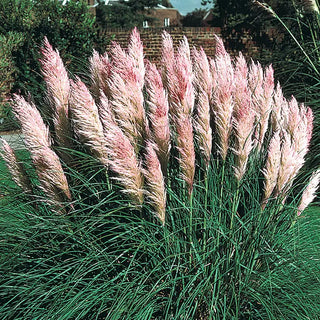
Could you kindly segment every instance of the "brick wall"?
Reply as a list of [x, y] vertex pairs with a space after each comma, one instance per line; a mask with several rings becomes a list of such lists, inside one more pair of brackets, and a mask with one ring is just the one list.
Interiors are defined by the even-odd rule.
[[[172, 27], [164, 29], [170, 33], [174, 41], [174, 45], [178, 45], [179, 41], [183, 39], [183, 36], [187, 36], [190, 46], [198, 47], [202, 46], [208, 56], [214, 56], [215, 45], [214, 34], [221, 36], [221, 28], [211, 27]], [[243, 31], [241, 32], [236, 32], [229, 34], [229, 36], [223, 39], [227, 49], [232, 55], [236, 55], [240, 49], [245, 56], [257, 58], [261, 55], [262, 49], [253, 39], [248, 31]], [[158, 62], [161, 56], [161, 43], [162, 39], [161, 36], [164, 28], [150, 28], [144, 29], [140, 28], [140, 33], [144, 46], [145, 57], [154, 62]], [[109, 29], [102, 32], [109, 38], [111, 37], [123, 47], [127, 47], [128, 38], [131, 31], [123, 29]], [[111, 43], [107, 49], [108, 51], [110, 49]]]

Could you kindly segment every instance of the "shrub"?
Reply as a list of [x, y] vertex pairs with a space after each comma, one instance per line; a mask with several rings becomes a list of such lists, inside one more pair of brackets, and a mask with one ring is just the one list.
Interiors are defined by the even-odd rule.
[[186, 37], [174, 50], [171, 37], [164, 32], [163, 39], [161, 69], [144, 60], [142, 44], [138, 32], [134, 29], [126, 51], [115, 43], [109, 54], [100, 55], [95, 51], [90, 61], [92, 78], [90, 91], [79, 78], [69, 79], [58, 52], [46, 41], [41, 62], [52, 116], [46, 124], [32, 101], [16, 95], [13, 101], [13, 110], [20, 123], [27, 151], [26, 155], [17, 154], [5, 142], [2, 154], [15, 186], [11, 183], [4, 186], [1, 215], [2, 234], [7, 244], [2, 250], [1, 272], [0, 313], [7, 319], [39, 318], [84, 319], [301, 319], [316, 318], [319, 313], [318, 238], [307, 240], [311, 247], [306, 247], [306, 236], [312, 231], [302, 214], [312, 200], [320, 178], [317, 170], [305, 186], [296, 186], [295, 179], [304, 163], [312, 133], [312, 111], [292, 98], [286, 101], [279, 85], [274, 88], [272, 67], [264, 69], [256, 62], [248, 66], [241, 53], [234, 61], [227, 53], [220, 38], [216, 38], [216, 57], [208, 59], [202, 49], [190, 51]]
[[39, 49], [45, 35], [54, 46], [58, 47], [63, 58], [71, 72], [80, 72], [84, 70], [86, 66], [85, 62], [90, 55], [96, 41], [103, 47], [106, 43], [107, 39], [98, 41], [94, 25], [95, 19], [92, 14], [88, 11], [88, 5], [83, 1], [70, 1], [64, 5], [61, 1], [56, 1], [46, 0], [42, 1], [22, 0], [3, 0], [0, 4], [0, 34], [7, 37], [10, 32], [15, 32], [21, 34], [23, 40], [18, 48], [13, 55], [13, 61], [16, 67], [17, 71], [14, 78], [13, 92], [20, 91], [24, 93], [30, 92], [38, 102], [44, 94], [44, 86], [41, 76], [39, 60]]
[[10, 96], [10, 92], [14, 81], [14, 77], [17, 70], [14, 62], [13, 57], [14, 52], [18, 50], [19, 47], [24, 40], [22, 34], [14, 32], [10, 32], [5, 36], [0, 34], [0, 99], [0, 130], [2, 131], [8, 128], [14, 128], [15, 126], [12, 120], [12, 116], [8, 102]]

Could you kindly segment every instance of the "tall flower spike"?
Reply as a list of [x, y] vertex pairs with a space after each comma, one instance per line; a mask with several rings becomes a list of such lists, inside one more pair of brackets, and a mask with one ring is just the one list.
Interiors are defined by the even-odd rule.
[[[72, 135], [68, 113], [68, 102], [70, 91], [70, 84], [67, 72], [61, 59], [58, 50], [54, 51], [46, 37], [44, 40], [44, 45], [41, 49], [42, 57], [40, 61], [42, 66], [42, 73], [47, 87], [48, 95], [52, 108], [54, 128], [55, 130], [55, 136], [57, 144], [61, 147], [72, 149], [72, 143], [71, 139]], [[71, 160], [66, 152], [61, 152], [62, 157], [67, 163]]]
[[[185, 115], [192, 115], [194, 104], [193, 70], [192, 65], [190, 54], [190, 50], [188, 42], [186, 36], [180, 43], [176, 56], [174, 68], [175, 74], [175, 81], [174, 92], [171, 93], [174, 98], [172, 106], [172, 110], [174, 115], [180, 114], [181, 112]], [[174, 104], [177, 103], [177, 105]]]
[[214, 35], [215, 41], [215, 55], [218, 56], [227, 56], [228, 54], [223, 43], [222, 39], [216, 35]]
[[252, 135], [254, 130], [255, 113], [252, 108], [251, 99], [251, 93], [248, 86], [247, 75], [248, 77], [248, 68], [244, 57], [240, 54], [236, 61], [235, 73], [234, 98], [234, 117], [233, 122], [234, 122], [236, 145], [234, 149], [236, 156], [235, 175], [239, 182], [241, 180], [246, 170], [248, 159], [253, 147]]
[[292, 141], [290, 134], [283, 130], [282, 134], [282, 138], [281, 157], [279, 170], [277, 182], [275, 190], [275, 196], [281, 195], [285, 195], [286, 191], [291, 187], [293, 180], [296, 176], [299, 170], [302, 166], [305, 160], [299, 156], [296, 151], [295, 145]]
[[170, 139], [169, 116], [169, 107], [168, 102], [167, 95], [164, 89], [160, 73], [158, 71], [155, 65], [149, 62], [148, 61], [146, 71], [146, 77], [145, 81], [146, 85], [147, 101], [152, 137], [157, 147], [156, 152], [158, 156], [160, 161], [163, 174], [165, 177], [167, 174], [167, 168], [169, 159], [170, 145]]
[[100, 94], [100, 90], [102, 90], [106, 96], [109, 96], [108, 79], [110, 75], [110, 69], [111, 67], [107, 52], [102, 56], [96, 51], [94, 50], [89, 62], [90, 64], [91, 89], [96, 101], [99, 101]]
[[66, 177], [63, 171], [61, 164], [57, 155], [50, 147], [50, 141], [48, 128], [44, 123], [39, 112], [33, 104], [26, 102], [23, 97], [16, 95], [15, 94], [12, 107], [14, 113], [21, 125], [21, 130], [24, 137], [24, 141], [30, 153], [40, 183], [40, 187], [49, 198], [49, 202], [56, 206], [58, 210], [62, 209], [60, 203], [66, 200], [71, 200], [71, 196]]
[[164, 178], [162, 172], [160, 163], [155, 150], [156, 146], [152, 142], [148, 141], [146, 144], [145, 165], [145, 169], [143, 170], [145, 178], [146, 194], [150, 202], [154, 209], [156, 215], [159, 219], [164, 226], [165, 221], [166, 199], [166, 194]]
[[185, 37], [181, 42], [174, 60], [173, 70], [171, 70], [172, 74], [168, 74], [168, 84], [167, 88], [170, 102], [169, 107], [172, 121], [176, 134], [176, 146], [179, 153], [179, 161], [181, 170], [181, 174], [187, 185], [189, 194], [191, 195], [195, 170], [195, 155], [193, 138], [192, 115], [194, 104], [194, 92], [193, 83], [192, 62], [191, 62], [189, 45]]
[[132, 60], [133, 62], [134, 72], [136, 76], [136, 81], [139, 88], [142, 89], [144, 84], [144, 79], [145, 71], [144, 60], [143, 45], [141, 41], [140, 35], [137, 28], [135, 27], [132, 32], [129, 39], [128, 51], [128, 55]]
[[271, 120], [272, 130], [275, 132], [286, 127], [287, 119], [284, 118], [287, 116], [287, 111], [285, 111], [289, 108], [287, 106], [288, 104], [286, 100], [283, 95], [282, 90], [279, 83], [277, 83], [276, 90], [275, 88], [273, 100], [274, 99], [272, 110], [271, 113]]
[[108, 83], [110, 91], [110, 102], [118, 123], [119, 125], [130, 140], [136, 151], [138, 153], [141, 146], [148, 132], [148, 126], [144, 108], [144, 100], [141, 83], [144, 76], [144, 70], [137, 68], [135, 59], [124, 52], [119, 45], [115, 45], [111, 50], [112, 64], [112, 71]]
[[311, 109], [306, 107], [302, 104], [301, 103], [299, 110], [299, 114], [300, 120], [293, 134], [293, 139], [296, 146], [296, 150], [299, 155], [304, 158], [308, 151], [309, 147], [310, 140], [312, 135], [313, 119], [313, 117]]
[[182, 178], [187, 184], [188, 190], [189, 195], [191, 195], [193, 189], [193, 185], [195, 170], [195, 154], [193, 140], [193, 130], [191, 122], [189, 116], [183, 116], [175, 119], [175, 126], [177, 135], [176, 139], [177, 149], [179, 152], [179, 162], [181, 170], [181, 174]]
[[264, 194], [261, 206], [263, 210], [265, 207], [277, 183], [278, 176], [280, 167], [281, 155], [281, 148], [280, 131], [276, 131], [270, 141], [266, 163], [265, 167], [262, 171], [265, 179], [264, 184]]
[[74, 125], [74, 129], [75, 133], [79, 139], [90, 151], [94, 157], [100, 161], [103, 165], [107, 167], [108, 163], [107, 151], [106, 148], [102, 125], [99, 116], [98, 109], [93, 99], [84, 83], [79, 79], [71, 82], [71, 88], [70, 109]]
[[303, 192], [300, 203], [298, 207], [298, 213], [296, 214], [300, 215], [308, 206], [314, 199], [316, 196], [316, 192], [318, 188], [320, 180], [320, 169], [316, 170], [318, 171], [313, 172], [313, 173], [307, 186]]
[[132, 200], [135, 205], [142, 205], [144, 197], [143, 194], [143, 176], [140, 163], [137, 158], [136, 152], [129, 139], [123, 132], [117, 124], [112, 115], [108, 101], [105, 96], [101, 96], [100, 116], [102, 120], [109, 159], [109, 167], [116, 175], [113, 179], [119, 182], [120, 185], [124, 188], [122, 192], [127, 194]]
[[174, 76], [175, 78], [173, 68], [174, 70], [174, 62], [175, 56], [172, 37], [165, 30], [162, 35], [162, 53], [161, 68], [162, 76], [164, 87], [169, 88], [169, 80], [173, 78]]
[[258, 115], [258, 122], [259, 120], [258, 129], [258, 150], [260, 150], [264, 141], [264, 138], [268, 128], [268, 124], [270, 115], [272, 108], [272, 101], [274, 89], [274, 83], [273, 70], [272, 66], [268, 66], [264, 72], [263, 85], [263, 96], [257, 97], [255, 108], [256, 106], [256, 111]]
[[210, 70], [209, 61], [202, 47], [199, 51], [194, 48], [192, 52], [194, 73], [195, 75], [194, 82], [196, 93], [196, 116], [194, 120], [195, 137], [198, 142], [199, 147], [201, 155], [204, 159], [206, 168], [208, 168], [210, 160], [212, 148], [212, 130], [210, 126], [210, 102], [212, 94], [212, 76]]
[[222, 159], [225, 160], [226, 158], [229, 146], [229, 139], [232, 127], [232, 116], [234, 105], [232, 93], [234, 88], [234, 75], [232, 63], [230, 55], [226, 53], [222, 42], [220, 38], [216, 37], [217, 45], [217, 54], [214, 67], [216, 77], [215, 86], [212, 102], [213, 113], [215, 118], [216, 131], [218, 136], [217, 147]]
[[4, 160], [9, 171], [12, 177], [12, 180], [25, 192], [29, 194], [33, 193], [32, 192], [32, 188], [30, 180], [28, 177], [22, 164], [18, 162], [18, 160], [13, 150], [7, 142], [3, 139], [1, 139], [2, 147], [2, 151], [3, 151], [1, 155]]

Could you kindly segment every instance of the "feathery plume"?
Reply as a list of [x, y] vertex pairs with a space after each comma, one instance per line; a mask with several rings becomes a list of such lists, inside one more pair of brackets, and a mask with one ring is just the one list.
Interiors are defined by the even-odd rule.
[[214, 67], [216, 78], [212, 104], [213, 111], [218, 139], [217, 144], [218, 150], [223, 160], [227, 159], [226, 158], [229, 146], [229, 139], [232, 127], [232, 116], [234, 105], [233, 97], [232, 95], [234, 87], [234, 72], [230, 55], [226, 53], [221, 39], [216, 36], [217, 46], [217, 54]]
[[67, 180], [62, 168], [60, 161], [57, 155], [50, 147], [51, 143], [50, 141], [48, 128], [44, 123], [39, 112], [33, 104], [27, 102], [22, 96], [15, 95], [14, 98], [12, 107], [15, 115], [19, 121], [21, 126], [21, 130], [24, 137], [24, 142], [30, 153], [40, 183], [40, 187], [49, 198], [49, 202], [57, 206], [66, 199], [71, 201], [71, 196]]
[[253, 62], [250, 70], [249, 81], [250, 85], [253, 95], [253, 105], [257, 115], [257, 119], [258, 123], [256, 135], [257, 141], [258, 150], [261, 150], [265, 135], [268, 127], [268, 123], [270, 115], [272, 108], [272, 101], [274, 89], [274, 83], [273, 70], [272, 66], [267, 67], [264, 73], [260, 64], [255, 64]]
[[137, 27], [135, 27], [132, 32], [129, 39], [128, 50], [128, 57], [132, 60], [133, 64], [134, 72], [136, 76], [136, 80], [138, 87], [142, 90], [144, 83], [145, 70], [144, 61], [143, 45], [141, 41], [140, 35], [138, 31]]
[[108, 101], [104, 95], [101, 96], [100, 116], [102, 120], [107, 150], [109, 158], [109, 167], [116, 175], [113, 179], [119, 182], [120, 185], [124, 188], [122, 192], [127, 194], [132, 200], [135, 205], [142, 205], [143, 201], [143, 176], [140, 163], [139, 162], [134, 148], [129, 139], [120, 128], [113, 117]]
[[215, 40], [215, 56], [228, 56], [228, 54], [223, 43], [222, 39], [215, 34], [214, 36]]
[[313, 121], [313, 115], [311, 109], [306, 107], [302, 103], [299, 108], [297, 101], [293, 97], [288, 104], [288, 110], [286, 131], [289, 133], [296, 156], [295, 170], [298, 172], [301, 168], [304, 162], [305, 155], [307, 154], [312, 133]]
[[167, 75], [168, 81], [166, 89], [168, 90], [169, 96], [170, 108], [170, 112], [172, 116], [177, 117], [181, 114], [186, 115], [192, 115], [193, 110], [194, 106], [194, 98], [193, 77], [192, 64], [190, 54], [190, 50], [188, 42], [186, 37], [180, 42], [177, 53], [174, 58], [174, 63], [173, 68]]
[[195, 137], [198, 142], [199, 149], [202, 156], [205, 162], [205, 167], [208, 168], [210, 160], [212, 148], [212, 130], [210, 126], [210, 102], [212, 95], [212, 77], [209, 62], [202, 47], [199, 51], [194, 48], [192, 52], [193, 62], [193, 68], [195, 76], [194, 79], [194, 84], [196, 92], [196, 115], [194, 121]]
[[235, 81], [234, 90], [234, 115], [233, 120], [235, 132], [236, 144], [234, 151], [236, 155], [236, 165], [234, 169], [236, 178], [240, 181], [245, 173], [249, 156], [253, 147], [252, 135], [254, 130], [255, 113], [251, 104], [251, 93], [248, 86], [248, 82], [247, 78], [248, 74], [248, 68], [244, 57], [240, 54], [237, 59], [236, 62], [234, 77]]
[[303, 105], [299, 107], [297, 102], [293, 97], [288, 104], [286, 119], [287, 117], [286, 128], [282, 132], [283, 141], [281, 151], [281, 162], [277, 184], [277, 194], [284, 193], [290, 188], [294, 179], [299, 171], [302, 167], [305, 161], [305, 156], [308, 151], [308, 149], [312, 133], [312, 125], [313, 117], [311, 109], [307, 108]]
[[33, 193], [32, 192], [32, 188], [30, 179], [29, 179], [23, 166], [18, 160], [13, 150], [10, 146], [4, 139], [0, 139], [0, 140], [2, 144], [2, 151], [3, 151], [1, 155], [4, 160], [9, 171], [12, 177], [12, 180], [25, 192], [29, 194]]
[[74, 126], [75, 133], [79, 139], [90, 151], [94, 157], [100, 161], [106, 168], [108, 164], [108, 159], [102, 125], [99, 116], [98, 109], [89, 91], [83, 82], [78, 77], [75, 81], [71, 81], [71, 86], [70, 109]]
[[175, 120], [175, 126], [177, 135], [176, 140], [177, 145], [177, 149], [179, 152], [179, 156], [178, 160], [180, 165], [182, 178], [186, 183], [188, 187], [188, 192], [190, 196], [193, 189], [193, 183], [195, 171], [195, 155], [193, 139], [193, 130], [192, 125], [189, 116], [179, 117], [179, 118]]
[[166, 194], [164, 178], [162, 172], [160, 163], [155, 150], [156, 146], [149, 140], [146, 144], [145, 164], [145, 168], [143, 171], [145, 178], [146, 194], [150, 202], [154, 209], [156, 215], [159, 219], [164, 226], [165, 221], [166, 199]]
[[296, 176], [299, 170], [302, 166], [305, 160], [297, 154], [294, 142], [292, 142], [290, 134], [285, 131], [282, 131], [282, 138], [281, 157], [279, 170], [277, 182], [275, 189], [275, 195], [277, 196], [283, 194], [285, 194], [287, 190], [291, 187], [293, 180]]
[[110, 67], [111, 69], [109, 58], [107, 52], [103, 55], [99, 55], [98, 51], [93, 50], [93, 54], [89, 61], [90, 65], [91, 88], [93, 95], [98, 102], [99, 98], [101, 89], [107, 97], [108, 95], [109, 97], [108, 79], [110, 75]]
[[265, 167], [262, 171], [265, 179], [264, 184], [264, 194], [261, 205], [263, 210], [266, 205], [277, 183], [278, 176], [280, 167], [281, 157], [281, 146], [280, 131], [276, 131], [270, 141], [267, 158], [266, 162]]
[[137, 153], [143, 143], [145, 137], [148, 133], [148, 126], [144, 108], [144, 100], [142, 88], [143, 84], [142, 78], [144, 77], [144, 69], [138, 68], [136, 67], [137, 61], [133, 57], [128, 55], [119, 45], [114, 45], [111, 50], [112, 64], [111, 76], [110, 77], [108, 83], [110, 91], [110, 100], [111, 106], [116, 118], [117, 122], [127, 136], [129, 138]]
[[[72, 135], [68, 113], [68, 103], [70, 91], [70, 84], [67, 72], [58, 51], [53, 50], [46, 36], [44, 40], [44, 45], [41, 49], [42, 57], [40, 61], [42, 66], [42, 73], [47, 87], [48, 95], [52, 109], [53, 115], [53, 121], [56, 141], [59, 146], [66, 148], [72, 148], [72, 143], [71, 139]], [[66, 152], [61, 152], [61, 157], [69, 163], [70, 159]]]
[[[172, 66], [165, 69], [166, 74], [165, 79], [167, 79], [166, 88], [168, 90], [169, 104], [169, 110], [171, 118], [176, 134], [176, 147], [179, 153], [179, 160], [182, 178], [186, 181], [190, 196], [192, 191], [195, 168], [195, 155], [193, 138], [192, 115], [194, 104], [194, 95], [193, 80], [192, 65], [189, 45], [186, 36], [180, 43], [176, 56], [174, 54], [174, 60], [167, 63]], [[172, 40], [164, 37], [163, 52], [168, 51], [167, 55], [171, 58], [171, 46]]]
[[174, 66], [175, 54], [174, 50], [172, 37], [165, 30], [162, 35], [162, 57], [161, 64], [162, 76], [164, 87], [169, 88], [169, 82], [172, 77], [174, 77], [174, 70], [173, 72]]
[[202, 88], [205, 93], [207, 94], [209, 99], [211, 99], [212, 91], [213, 84], [212, 83], [213, 81], [211, 73], [209, 61], [207, 56], [205, 53], [204, 49], [202, 47], [198, 50], [195, 48], [193, 48], [192, 53], [193, 66], [194, 78], [194, 82], [197, 89], [198, 89]]
[[285, 128], [287, 124], [288, 104], [287, 100], [284, 97], [279, 83], [278, 81], [276, 88], [274, 92], [273, 100], [273, 104], [271, 114], [271, 123], [273, 132], [280, 130]]
[[163, 174], [165, 177], [167, 174], [167, 166], [169, 161], [170, 145], [169, 111], [169, 106], [166, 92], [165, 92], [162, 81], [161, 76], [154, 64], [148, 62], [146, 69], [146, 77], [145, 81], [146, 87], [147, 99], [146, 101], [148, 106], [152, 137], [157, 147], [156, 152], [160, 161]]
[[311, 177], [307, 186], [303, 192], [298, 208], [298, 213], [297, 211], [298, 216], [303, 212], [314, 199], [316, 196], [316, 192], [318, 188], [320, 180], [320, 169], [319, 169], [314, 172], [313, 173]]

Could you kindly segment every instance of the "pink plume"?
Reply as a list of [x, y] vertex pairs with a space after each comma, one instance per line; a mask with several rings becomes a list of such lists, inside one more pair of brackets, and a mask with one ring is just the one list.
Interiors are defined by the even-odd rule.
[[212, 148], [212, 130], [210, 126], [210, 101], [212, 97], [212, 77], [209, 62], [205, 53], [202, 47], [199, 51], [194, 48], [192, 52], [193, 60], [193, 67], [195, 76], [194, 79], [194, 84], [196, 92], [196, 116], [194, 120], [195, 137], [198, 142], [199, 147], [201, 155], [204, 159], [207, 168], [208, 168], [210, 160]]
[[62, 168], [60, 161], [57, 155], [50, 147], [50, 143], [49, 132], [41, 117], [39, 112], [33, 104], [26, 102], [23, 97], [16, 95], [15, 94], [12, 107], [14, 113], [21, 125], [21, 130], [24, 137], [24, 141], [29, 151], [37, 174], [39, 179], [41, 189], [49, 197], [49, 201], [62, 210], [60, 204], [62, 202], [66, 199], [71, 200], [71, 196], [67, 180]]
[[235, 132], [236, 144], [234, 151], [236, 155], [235, 175], [239, 182], [245, 173], [249, 156], [253, 148], [253, 144], [252, 135], [254, 130], [255, 112], [252, 106], [251, 93], [248, 84], [248, 68], [244, 58], [241, 53], [236, 61], [235, 72], [234, 77], [235, 81], [234, 88], [234, 113], [233, 120]]
[[3, 139], [1, 139], [2, 147], [2, 153], [1, 155], [5, 162], [14, 182], [25, 192], [30, 194], [32, 193], [32, 189], [31, 182], [27, 175], [23, 166], [18, 160], [13, 150], [7, 142]]
[[119, 182], [122, 187], [124, 188], [122, 192], [127, 193], [134, 203], [141, 206], [143, 202], [143, 178], [141, 166], [137, 158], [135, 150], [128, 137], [123, 132], [117, 124], [110, 109], [110, 105], [106, 97], [102, 94], [100, 110], [100, 114], [103, 125], [106, 144], [109, 160], [109, 167], [116, 175], [113, 179]]
[[100, 91], [101, 89], [104, 93], [104, 94], [108, 96], [109, 95], [108, 80], [108, 79], [110, 75], [110, 70], [111, 68], [109, 58], [107, 53], [106, 52], [103, 56], [98, 54], [98, 52], [94, 50], [92, 56], [89, 61], [90, 65], [91, 88], [91, 89], [96, 100], [98, 100], [98, 99], [100, 95]]
[[318, 188], [320, 180], [320, 169], [316, 170], [318, 171], [313, 172], [313, 173], [307, 186], [303, 192], [298, 209], [298, 213], [296, 214], [300, 215], [309, 205], [314, 199], [316, 196], [316, 192]]
[[71, 89], [70, 108], [74, 125], [74, 129], [75, 133], [79, 139], [102, 164], [107, 167], [108, 163], [108, 159], [102, 125], [99, 116], [98, 109], [89, 91], [83, 82], [78, 77], [76, 80], [71, 82]]
[[146, 194], [149, 200], [155, 211], [155, 214], [159, 219], [164, 226], [165, 221], [166, 199], [166, 194], [164, 178], [162, 172], [160, 163], [155, 150], [156, 146], [152, 142], [148, 141], [146, 144], [145, 165], [145, 169], [142, 171], [144, 172], [146, 189], [147, 189]]
[[163, 172], [165, 177], [167, 173], [167, 167], [169, 159], [170, 146], [170, 142], [169, 111], [169, 106], [166, 92], [165, 92], [162, 81], [161, 76], [154, 64], [147, 63], [146, 74], [146, 80], [145, 78], [147, 97], [147, 103], [149, 112], [149, 116], [151, 127], [152, 136], [155, 143], [157, 147], [156, 152], [159, 158]]
[[223, 160], [227, 159], [226, 158], [229, 146], [229, 138], [231, 134], [232, 124], [232, 116], [234, 105], [233, 97], [234, 83], [234, 72], [230, 55], [222, 52], [217, 55], [215, 60], [215, 64], [214, 68], [216, 77], [214, 94], [213, 95], [212, 106], [215, 120], [216, 130], [218, 137], [217, 145], [220, 154]]
[[[46, 37], [44, 40], [44, 47], [41, 48], [42, 58], [40, 61], [42, 66], [42, 73], [47, 86], [48, 95], [53, 113], [53, 120], [55, 132], [55, 137], [59, 146], [67, 148], [72, 148], [71, 136], [72, 137], [70, 124], [68, 114], [68, 103], [70, 91], [70, 84], [68, 75], [58, 51], [53, 49]], [[68, 156], [65, 152], [61, 154], [66, 162], [70, 161]]]

